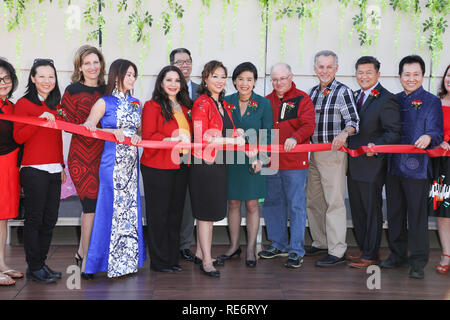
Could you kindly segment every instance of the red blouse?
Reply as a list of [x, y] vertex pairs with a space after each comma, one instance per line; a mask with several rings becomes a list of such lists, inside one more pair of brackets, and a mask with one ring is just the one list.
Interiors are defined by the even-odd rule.
[[[206, 94], [202, 94], [194, 102], [192, 110], [192, 118], [194, 134], [194, 142], [199, 143], [207, 142], [208, 139], [212, 137], [221, 137], [223, 126], [222, 118], [217, 108], [213, 99]], [[209, 162], [213, 162], [215, 158], [217, 149], [215, 148], [212, 149], [207, 147], [203, 149], [193, 148], [193, 155], [197, 158], [202, 159]], [[234, 125], [231, 110], [234, 106], [223, 101], [222, 105], [228, 114], [229, 118], [233, 124], [233, 137], [238, 136]]]
[[[142, 115], [142, 140], [148, 140], [161, 141], [167, 137], [172, 137], [175, 131], [179, 129], [178, 123], [174, 118], [168, 121], [163, 116], [161, 106], [153, 100], [145, 102]], [[180, 163], [179, 150], [173, 149], [156, 149], [144, 148], [144, 149], [141, 159], [141, 163], [146, 166], [159, 169], [176, 169], [180, 168]], [[181, 106], [183, 112], [188, 122], [192, 136], [192, 126], [188, 116], [189, 109], [183, 106]]]
[[[24, 144], [24, 150], [22, 162], [22, 165], [34, 165], [60, 163], [64, 165], [63, 156], [62, 132], [58, 130], [30, 125], [17, 122], [14, 125], [14, 138], [17, 143]], [[37, 117], [41, 115], [44, 112], [49, 112], [56, 116], [56, 110], [49, 109], [45, 103], [46, 102], [41, 101], [42, 105], [40, 106], [33, 103], [25, 98], [21, 98], [16, 102], [14, 113], [18, 115]], [[59, 104], [56, 108], [60, 108]]]

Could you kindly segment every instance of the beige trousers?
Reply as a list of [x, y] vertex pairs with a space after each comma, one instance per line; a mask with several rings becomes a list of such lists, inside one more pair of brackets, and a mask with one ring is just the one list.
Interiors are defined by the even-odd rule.
[[323, 249], [328, 249], [329, 254], [340, 258], [344, 255], [347, 248], [346, 239], [347, 224], [345, 200], [346, 184], [347, 158], [347, 153], [336, 151], [311, 152], [307, 181], [307, 186], [306, 190], [307, 202], [307, 211], [308, 223], [311, 233], [313, 241], [312, 246]]

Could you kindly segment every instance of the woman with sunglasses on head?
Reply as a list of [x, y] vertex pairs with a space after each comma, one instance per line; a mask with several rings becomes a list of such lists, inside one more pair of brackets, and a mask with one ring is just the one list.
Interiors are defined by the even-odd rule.
[[[6, 286], [16, 284], [14, 278], [22, 278], [24, 273], [11, 269], [6, 265], [5, 256], [5, 250], [6, 244], [8, 219], [16, 218], [18, 214], [20, 191], [18, 159], [19, 146], [15, 141], [13, 137], [13, 123], [9, 121], [0, 120], [0, 202], [2, 206], [0, 213], [0, 286]], [[7, 61], [0, 59], [0, 114], [12, 114], [14, 110], [14, 106], [9, 100], [16, 89], [18, 84], [18, 80], [13, 66]]]
[[[61, 190], [61, 186], [67, 179], [64, 170], [62, 132], [58, 130], [30, 125], [17, 122], [14, 125], [14, 140], [20, 144], [24, 144], [23, 155], [20, 172], [20, 179], [24, 192], [24, 198], [25, 216], [23, 234], [26, 259], [28, 265], [27, 278], [35, 281], [49, 283], [61, 278], [61, 273], [53, 271], [46, 264], [46, 260], [52, 238], [53, 230], [58, 218]], [[16, 102], [14, 113], [17, 115], [42, 118], [54, 122], [61, 96], [59, 89], [56, 70], [53, 61], [49, 59], [36, 59], [31, 68], [28, 81], [27, 90], [24, 96]]]
[[[99, 176], [100, 182], [93, 227], [86, 261], [85, 274], [92, 274], [106, 271], [108, 277], [117, 277], [137, 272], [139, 267], [143, 266], [145, 259], [145, 247], [142, 224], [139, 185], [139, 156], [138, 149], [135, 145], [141, 141], [140, 133], [141, 129], [141, 109], [139, 100], [130, 95], [137, 77], [137, 66], [129, 60], [118, 59], [111, 64], [108, 75], [108, 80], [105, 95], [94, 104], [86, 121], [83, 125], [90, 131], [102, 130], [113, 133], [119, 143], [105, 141], [99, 169]], [[131, 138], [132, 145], [122, 144], [125, 137]], [[99, 121], [102, 129], [97, 128]]]
[[[170, 272], [182, 270], [179, 264], [179, 239], [188, 179], [187, 157], [189, 156], [189, 150], [181, 150], [177, 149], [169, 150], [145, 148], [141, 160], [141, 168], [145, 192], [150, 264], [152, 270], [160, 272]], [[145, 103], [142, 120], [142, 136], [144, 140], [163, 141], [169, 141], [187, 143], [191, 143], [191, 125], [189, 120], [188, 111], [192, 103], [189, 97], [188, 87], [181, 71], [176, 66], [166, 66], [160, 72], [156, 80], [155, 87], [151, 100]]]
[[212, 260], [211, 253], [213, 222], [225, 219], [227, 208], [227, 181], [228, 177], [225, 153], [217, 150], [216, 145], [244, 145], [245, 141], [241, 132], [236, 131], [233, 123], [231, 110], [233, 106], [226, 103], [224, 99], [227, 74], [226, 69], [221, 62], [213, 60], [206, 64], [202, 72], [202, 80], [198, 91], [200, 95], [194, 103], [192, 110], [192, 119], [194, 130], [194, 141], [198, 143], [207, 143], [206, 149], [193, 149], [193, 164], [190, 169], [189, 184], [193, 215], [197, 220], [197, 248], [194, 262], [200, 264], [200, 268], [203, 273], [212, 277], [219, 277], [220, 273], [214, 266], [223, 264], [222, 260], [218, 259]]
[[[99, 180], [98, 172], [104, 143], [103, 140], [88, 137], [81, 135], [73, 134], [72, 137], [68, 157], [69, 172], [82, 205], [81, 228], [81, 237], [79, 246], [75, 258], [82, 271], [82, 277], [87, 280], [92, 279], [92, 275], [88, 275], [84, 273], [85, 267], [85, 261], [87, 253], [93, 224], [98, 192]], [[66, 89], [61, 102], [62, 107], [65, 111], [66, 121], [77, 124], [83, 124], [89, 115], [93, 105], [98, 99], [104, 95], [105, 89], [105, 61], [101, 52], [96, 48], [89, 45], [83, 45], [76, 51], [74, 62], [74, 70], [71, 78], [72, 82]]]

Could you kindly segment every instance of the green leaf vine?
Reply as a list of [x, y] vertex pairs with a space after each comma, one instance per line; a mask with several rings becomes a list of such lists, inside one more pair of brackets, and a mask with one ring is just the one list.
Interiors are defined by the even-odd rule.
[[[352, 39], [356, 36], [363, 51], [376, 47], [380, 23], [380, 15], [369, 8], [373, 1], [384, 11], [390, 7], [395, 15], [394, 38], [394, 47], [398, 47], [398, 40], [400, 36], [400, 23], [405, 14], [412, 23], [416, 34], [415, 51], [426, 45], [431, 54], [433, 63], [438, 64], [444, 44], [444, 37], [448, 29], [448, 18], [450, 14], [450, 0], [370, 0], [338, 0], [341, 18], [339, 28], [342, 30], [344, 8], [351, 6], [357, 9], [357, 13], [352, 17], [352, 29], [349, 34]], [[93, 41], [98, 39], [108, 22], [102, 12], [106, 8], [111, 9], [122, 16], [134, 7], [132, 12], [128, 13], [128, 25], [131, 31], [130, 39], [135, 43], [149, 44], [150, 38], [150, 31], [154, 26], [154, 16], [148, 3], [144, 5], [142, 0], [86, 0], [83, 10], [83, 22], [89, 29], [85, 40]], [[287, 20], [298, 20], [299, 43], [303, 43], [304, 29], [307, 21], [311, 21], [310, 26], [317, 32], [319, 25], [319, 17], [323, 0], [258, 0], [261, 16], [260, 41], [263, 45], [273, 20], [281, 20], [280, 38], [283, 57], [286, 49]], [[63, 11], [65, 5], [70, 5], [75, 2], [69, 0], [3, 0], [3, 19], [7, 32], [20, 32], [29, 21], [34, 33], [37, 25], [35, 6], [57, 3], [58, 7]], [[181, 1], [173, 0], [160, 0], [165, 8], [158, 19], [157, 25], [163, 35], [168, 36], [169, 48], [171, 41], [171, 37], [176, 20], [182, 20], [185, 14], [185, 10]], [[202, 46], [204, 29], [204, 16], [210, 10], [213, 0], [202, 0], [199, 17], [199, 45]], [[232, 6], [232, 26], [233, 36], [237, 25], [238, 0], [214, 0], [222, 2], [222, 7], [226, 12], [227, 7]], [[45, 11], [38, 10], [42, 18], [40, 29], [40, 36], [45, 30], [47, 16]], [[226, 13], [222, 12], [222, 48], [225, 30], [224, 21]], [[265, 53], [266, 47], [261, 45], [261, 58]], [[191, 5], [193, 0], [186, 0], [188, 9]], [[181, 29], [184, 34], [184, 24]], [[328, 0], [329, 4], [334, 0]], [[22, 46], [17, 44], [17, 48]]]

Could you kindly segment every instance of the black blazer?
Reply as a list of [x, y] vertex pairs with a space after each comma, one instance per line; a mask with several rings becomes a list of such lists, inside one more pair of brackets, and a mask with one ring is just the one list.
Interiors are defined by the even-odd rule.
[[[370, 95], [366, 100], [359, 113], [360, 121], [360, 128], [359, 133], [348, 138], [348, 147], [351, 149], [356, 149], [362, 146], [366, 146], [370, 143], [377, 145], [395, 144], [399, 142], [401, 137], [401, 124], [400, 105], [396, 96], [378, 84], [375, 88], [380, 94], [376, 97]], [[387, 154], [381, 153], [372, 157], [368, 157], [364, 154], [358, 157], [348, 157], [348, 175], [354, 180], [366, 182], [373, 182], [381, 175], [385, 175], [387, 164]], [[354, 92], [357, 99], [361, 90]]]

